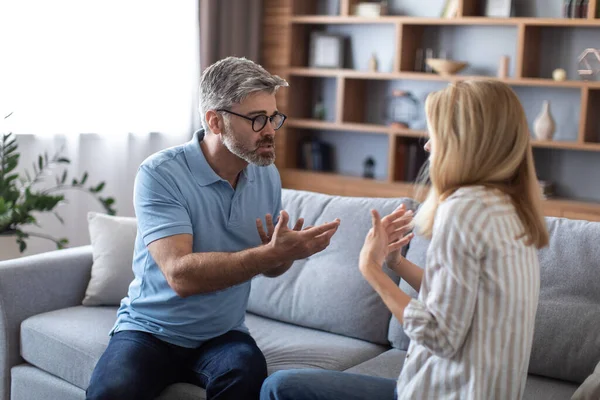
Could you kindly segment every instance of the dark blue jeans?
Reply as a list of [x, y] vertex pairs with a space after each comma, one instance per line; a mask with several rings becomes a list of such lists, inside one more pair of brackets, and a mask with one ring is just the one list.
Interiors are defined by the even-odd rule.
[[396, 380], [334, 371], [306, 369], [277, 371], [263, 383], [260, 400], [392, 400], [396, 400]]
[[122, 331], [113, 335], [106, 350], [95, 367], [86, 395], [87, 400], [121, 399], [134, 400], [152, 400], [171, 384], [179, 382], [191, 383], [206, 389], [208, 400], [258, 399], [262, 383], [267, 376], [267, 368], [264, 356], [251, 336], [234, 330], [207, 342], [195, 349], [181, 347], [167, 343], [148, 333], [136, 331]]

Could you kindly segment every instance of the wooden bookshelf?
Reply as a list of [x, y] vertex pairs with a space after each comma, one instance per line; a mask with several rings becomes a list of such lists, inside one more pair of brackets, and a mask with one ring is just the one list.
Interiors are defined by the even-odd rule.
[[[272, 72], [286, 78], [294, 90], [281, 90], [278, 95], [278, 107], [290, 117], [276, 138], [278, 163], [284, 187], [348, 196], [398, 197], [414, 195], [414, 184], [404, 181], [404, 157], [408, 143], [424, 143], [427, 134], [423, 131], [396, 128], [367, 122], [364, 100], [370, 81], [414, 81], [455, 82], [468, 79], [498, 79], [514, 87], [566, 88], [580, 90], [581, 106], [577, 136], [570, 141], [533, 141], [533, 147], [562, 150], [600, 152], [600, 106], [600, 82], [572, 80], [562, 81], [540, 78], [540, 60], [539, 49], [543, 29], [560, 28], [600, 28], [600, 19], [596, 17], [596, 3], [590, 2], [588, 18], [574, 19], [539, 18], [489, 18], [478, 16], [478, 0], [460, 0], [459, 16], [455, 18], [428, 18], [397, 16], [367, 18], [350, 15], [356, 0], [340, 0], [340, 13], [335, 16], [316, 15], [317, 0], [264, 0], [263, 47], [262, 64]], [[442, 76], [431, 73], [413, 72], [415, 52], [422, 40], [425, 29], [439, 26], [499, 26], [514, 27], [517, 31], [514, 76], [507, 78], [462, 75]], [[377, 25], [386, 24], [394, 27], [395, 50], [391, 72], [375, 72], [347, 69], [308, 68], [310, 32], [328, 25]], [[374, 135], [388, 137], [388, 175], [386, 180], [374, 180], [298, 169], [298, 148], [301, 140], [317, 131], [325, 134], [329, 132], [365, 134], [365, 140]], [[562, 199], [552, 199], [544, 202], [545, 215], [600, 220], [600, 204]], [[311, 85], [318, 80], [328, 80], [335, 83], [335, 111], [325, 120], [312, 119], [311, 111], [316, 89]]]

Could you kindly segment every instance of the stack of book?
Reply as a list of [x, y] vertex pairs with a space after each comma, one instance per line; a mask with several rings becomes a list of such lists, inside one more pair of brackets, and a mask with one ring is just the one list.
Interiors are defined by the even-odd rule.
[[326, 172], [333, 172], [333, 150], [331, 145], [317, 139], [311, 138], [310, 139], [306, 139], [300, 142], [298, 159], [300, 168], [308, 170]]

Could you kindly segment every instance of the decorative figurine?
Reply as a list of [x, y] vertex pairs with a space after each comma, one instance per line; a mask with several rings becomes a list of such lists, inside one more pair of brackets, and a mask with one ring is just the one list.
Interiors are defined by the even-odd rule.
[[550, 105], [549, 101], [544, 101], [542, 109], [540, 113], [537, 117], [534, 122], [534, 132], [537, 139], [544, 141], [552, 140], [555, 128], [555, 123], [553, 118], [550, 112]]
[[363, 177], [366, 178], [370, 179], [374, 179], [375, 175], [375, 161], [372, 157], [368, 157], [364, 162], [364, 168]]
[[566, 79], [566, 72], [565, 70], [561, 68], [558, 68], [554, 70], [552, 76], [555, 81], [565, 81]]

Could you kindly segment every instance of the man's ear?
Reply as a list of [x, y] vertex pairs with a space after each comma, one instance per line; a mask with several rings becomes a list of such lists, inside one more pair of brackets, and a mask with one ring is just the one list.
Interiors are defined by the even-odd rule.
[[205, 118], [207, 122], [207, 124], [212, 133], [217, 134], [221, 134], [223, 127], [223, 121], [219, 113], [213, 110], [208, 110], [205, 115]]

